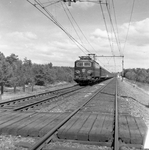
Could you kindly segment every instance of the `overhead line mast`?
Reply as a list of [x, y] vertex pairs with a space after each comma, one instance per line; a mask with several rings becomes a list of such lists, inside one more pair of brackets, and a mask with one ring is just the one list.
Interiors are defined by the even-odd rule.
[[94, 57], [115, 57], [113, 58], [118, 57], [122, 58], [122, 75], [123, 77], [124, 67], [124, 55], [117, 56], [113, 55], [115, 56], [105, 56], [101, 55], [99, 56], [95, 55]]

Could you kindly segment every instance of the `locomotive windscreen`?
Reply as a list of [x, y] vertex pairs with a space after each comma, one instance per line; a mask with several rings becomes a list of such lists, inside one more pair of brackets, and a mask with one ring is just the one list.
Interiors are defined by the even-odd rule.
[[83, 62], [77, 62], [76, 65], [76, 67], [83, 67]]
[[91, 62], [77, 62], [76, 65], [76, 67], [91, 67]]
[[91, 63], [89, 62], [84, 62], [84, 67], [91, 67]]

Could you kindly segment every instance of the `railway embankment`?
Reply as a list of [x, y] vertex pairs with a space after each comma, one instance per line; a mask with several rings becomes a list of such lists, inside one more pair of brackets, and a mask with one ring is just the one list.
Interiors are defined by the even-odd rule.
[[142, 117], [145, 122], [148, 127], [149, 125], [149, 96], [148, 92], [144, 90], [145, 89], [139, 87], [135, 84], [131, 82], [127, 81], [129, 80], [125, 80], [122, 82], [123, 81], [119, 81], [118, 87], [119, 97], [122, 97], [120, 98], [127, 100], [129, 104], [129, 108], [132, 116], [137, 117]]

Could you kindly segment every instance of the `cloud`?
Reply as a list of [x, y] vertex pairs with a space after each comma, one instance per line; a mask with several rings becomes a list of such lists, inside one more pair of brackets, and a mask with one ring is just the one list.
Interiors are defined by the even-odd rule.
[[65, 39], [66, 40], [60, 41], [56, 41], [44, 42], [42, 41], [34, 43], [26, 43], [24, 47], [22, 48], [20, 47], [20, 51], [17, 51], [17, 55], [21, 56], [23, 53], [21, 50], [23, 48], [25, 53], [25, 51], [30, 54], [25, 56], [28, 57], [26, 58], [33, 60], [33, 62], [38, 63], [47, 63], [51, 62], [55, 65], [63, 66], [61, 65], [69, 66], [73, 66], [73, 63], [76, 58], [77, 60], [78, 54], [79, 53], [81, 53], [79, 49], [70, 41]]
[[[104, 31], [98, 28], [99, 29], [95, 29], [95, 30], [91, 35], [95, 38], [102, 38], [107, 39], [108, 38], [107, 31], [105, 29]], [[110, 35], [111, 37], [111, 34]]]
[[[132, 22], [130, 25], [128, 34], [127, 43], [134, 45], [140, 46], [144, 46], [149, 45], [149, 18], [147, 18], [144, 20], [136, 22]], [[111, 35], [110, 31], [107, 36], [107, 32], [106, 30], [102, 30], [98, 28], [99, 29], [95, 29], [95, 31], [91, 34], [91, 38], [97, 39], [100, 40], [104, 41], [102, 40], [108, 39], [108, 35], [109, 35], [110, 38], [112, 34]], [[119, 29], [119, 38], [121, 43], [124, 43], [126, 39], [127, 30], [128, 30], [129, 23], [126, 23], [118, 27]], [[115, 32], [116, 34], [116, 31]]]
[[[149, 27], [148, 29], [149, 23], [149, 18], [146, 19], [141, 21], [131, 23], [131, 25], [129, 31], [128, 37], [126, 45], [124, 52], [125, 59], [124, 66], [126, 68], [148, 68], [148, 62], [149, 50], [148, 52], [149, 46]], [[98, 49], [97, 53], [100, 55], [111, 55], [111, 50], [106, 30], [103, 30], [99, 28], [97, 28], [91, 33], [91, 37], [90, 37], [94, 43], [94, 44], [97, 50]], [[128, 23], [122, 24], [124, 25], [119, 26], [119, 35], [121, 46], [123, 49], [123, 43], [126, 37], [126, 35], [128, 27]], [[115, 48], [113, 50], [115, 55], [119, 55], [119, 51], [116, 44], [115, 40], [112, 40], [113, 44]], [[111, 33], [109, 33], [110, 38], [111, 37]], [[122, 51], [124, 49], [120, 50]], [[114, 59], [117, 60], [117, 58]]]
[[25, 33], [24, 33], [27, 38], [32, 39], [37, 39], [37, 35], [31, 32], [27, 32]]
[[[108, 33], [107, 32], [106, 30], [102, 30], [98, 28], [94, 30], [95, 31], [90, 34], [91, 35], [90, 38], [94, 44], [95, 46], [94, 45], [95, 49], [99, 50], [96, 52], [100, 53], [99, 52], [105, 55], [108, 55], [109, 52], [111, 55], [111, 46], [112, 45], [115, 46], [115, 44], [116, 46], [115, 41], [111, 40], [110, 42], [109, 39], [108, 36], [111, 38], [111, 33], [106, 34]], [[110, 46], [110, 44], [111, 42], [111, 45]]]
[[126, 47], [126, 49], [124, 51], [124, 67], [127, 68], [148, 68], [148, 61], [149, 63], [148, 59], [149, 53], [148, 48], [149, 50], [149, 44], [148, 46], [144, 46], [132, 45], [128, 44]]
[[7, 33], [6, 37], [7, 36], [9, 38], [11, 38], [15, 40], [33, 40], [37, 39], [37, 35], [31, 32], [21, 32], [15, 31], [17, 32]]
[[[130, 25], [129, 31], [128, 34], [128, 39], [127, 41], [129, 44], [141, 46], [149, 45], [149, 41], [148, 43], [149, 39], [149, 18], [147, 18], [144, 20], [136, 22], [132, 22]], [[122, 41], [125, 41], [126, 35], [128, 28], [129, 25], [130, 24], [127, 23], [123, 24], [120, 28], [120, 36]]]
[[64, 51], [70, 51], [72, 49], [76, 48], [76, 44], [75, 46], [72, 42], [69, 41], [71, 40], [67, 40], [63, 41], [53, 41], [51, 44], [49, 41], [50, 46], [55, 47], [57, 49]]
[[1, 44], [0, 42], [0, 49], [5, 49], [9, 48], [9, 46], [5, 44]]

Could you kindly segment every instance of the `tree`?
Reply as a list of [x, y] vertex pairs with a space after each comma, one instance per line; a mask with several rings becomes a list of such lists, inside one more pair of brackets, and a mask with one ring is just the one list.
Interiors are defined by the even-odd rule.
[[11, 65], [16, 62], [19, 61], [18, 55], [12, 54], [10, 56], [6, 57], [6, 61]]
[[130, 79], [131, 80], [138, 81], [139, 82], [148, 83], [149, 79], [149, 69], [139, 68], [135, 68], [137, 69], [125, 69], [124, 73], [126, 78]]
[[10, 79], [10, 83], [14, 88], [14, 92], [16, 92], [16, 88], [17, 86], [21, 86], [23, 81], [24, 81], [24, 75], [22, 67], [22, 61], [20, 60], [16, 61], [18, 62], [13, 63], [13, 73]]
[[137, 77], [135, 73], [136, 72], [131, 71], [126, 73], [125, 72], [125, 77], [131, 80], [132, 80], [136, 81], [136, 77]]
[[1, 94], [3, 94], [3, 90], [4, 88], [3, 87], [5, 82], [7, 81], [8, 77], [10, 74], [11, 69], [10, 68], [9, 63], [7, 63], [4, 55], [2, 55], [4, 54], [0, 52], [0, 78], [1, 90]]
[[37, 85], [42, 85], [40, 86], [45, 85], [45, 76], [44, 69], [44, 65], [40, 65], [34, 64], [33, 67], [33, 71], [35, 78], [34, 78], [36, 86]]
[[6, 86], [10, 86], [14, 87], [14, 92], [16, 92], [16, 88], [17, 86], [21, 86], [23, 87], [23, 91], [25, 91], [25, 84], [31, 84], [32, 86], [32, 91], [34, 85], [40, 85], [42, 86], [50, 83], [50, 84], [55, 82], [64, 81], [70, 82], [73, 81], [73, 68], [69, 67], [53, 67], [53, 65], [51, 62], [47, 64], [32, 64], [31, 60], [30, 60], [26, 58], [22, 61], [19, 59], [17, 55], [13, 54], [5, 58], [5, 57], [1, 52], [0, 54], [0, 69], [1, 67], [0, 74], [0, 82], [3, 81], [4, 81]]
[[13, 54], [9, 55], [11, 56], [6, 57], [6, 61], [8, 62], [11, 67], [12, 72], [10, 76], [8, 82], [10, 83], [8, 83], [9, 85], [14, 87], [14, 94], [16, 91], [16, 87], [20, 85], [21, 85], [23, 78], [24, 73], [21, 71], [23, 71], [22, 68], [22, 61], [20, 60], [19, 59], [17, 55]]

